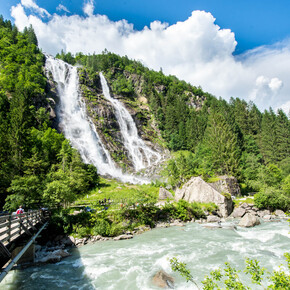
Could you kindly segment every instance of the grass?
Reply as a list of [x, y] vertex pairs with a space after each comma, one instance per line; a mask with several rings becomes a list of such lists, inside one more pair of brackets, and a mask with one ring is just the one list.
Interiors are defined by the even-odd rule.
[[157, 202], [158, 197], [159, 193], [159, 186], [148, 184], [143, 184], [143, 185], [123, 183], [116, 180], [112, 180], [100, 178], [100, 182], [99, 186], [86, 195], [82, 197], [75, 201], [75, 205], [86, 205], [94, 207], [99, 203], [99, 200], [110, 199], [114, 204], [125, 203], [132, 203], [140, 201], [145, 199], [153, 202]]
[[206, 180], [208, 183], [214, 183], [220, 180], [220, 177], [211, 177]]
[[237, 198], [233, 200], [235, 205], [236, 206], [237, 206], [241, 203], [245, 203], [243, 202], [250, 204], [254, 204], [254, 197], [252, 196], [253, 197], [245, 196], [247, 197], [243, 197]]

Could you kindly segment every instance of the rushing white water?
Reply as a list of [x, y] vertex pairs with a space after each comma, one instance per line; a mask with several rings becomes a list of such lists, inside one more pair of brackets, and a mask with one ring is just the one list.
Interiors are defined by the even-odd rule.
[[77, 72], [77, 68], [51, 56], [47, 56], [46, 63], [46, 71], [52, 73], [53, 78], [57, 85], [57, 89], [60, 100], [60, 104], [58, 108], [58, 116], [61, 128], [66, 138], [70, 140], [72, 146], [78, 150], [84, 162], [95, 165], [101, 175], [105, 175], [107, 174], [124, 182], [139, 183], [145, 182], [147, 181], [127, 174], [122, 173], [121, 169], [117, 168], [105, 146], [103, 145], [94, 125], [87, 114], [85, 104], [82, 100], [79, 88], [79, 80]]
[[122, 135], [125, 148], [127, 149], [132, 159], [132, 162], [136, 171], [151, 165], [152, 163], [160, 160], [161, 158], [160, 154], [150, 149], [138, 135], [138, 131], [134, 121], [132, 117], [128, 111], [120, 101], [111, 97], [109, 88], [106, 81], [104, 74], [100, 73], [101, 82], [104, 96], [113, 105], [118, 123], [120, 127], [120, 131]]
[[[192, 223], [182, 227], [175, 227], [153, 230], [135, 237], [131, 240], [100, 242], [75, 249], [71, 252], [72, 256], [64, 259], [56, 264], [29, 268], [22, 271], [14, 271], [8, 274], [3, 283], [4, 289], [27, 289], [34, 290], [45, 289], [49, 290], [61, 288], [66, 289], [128, 289], [132, 290], [139, 289], [143, 290], [154, 289], [160, 289], [152, 284], [152, 278], [156, 272], [162, 269], [175, 278], [175, 289], [179, 290], [190, 289], [196, 289], [193, 283], [187, 282], [170, 268], [169, 259], [175, 256], [186, 263], [196, 281], [202, 290], [201, 282], [208, 273], [218, 267], [224, 267], [224, 263], [228, 262], [239, 271], [245, 268], [245, 258], [258, 259], [261, 265], [271, 271], [278, 268], [284, 261], [283, 253], [289, 250], [290, 235], [289, 234], [289, 224], [285, 221], [276, 223], [264, 223], [253, 228], [240, 228], [236, 230], [224, 229], [207, 229], [198, 224]], [[250, 284], [252, 289], [263, 289], [250, 283], [250, 278], [242, 271], [239, 275], [243, 281]]]

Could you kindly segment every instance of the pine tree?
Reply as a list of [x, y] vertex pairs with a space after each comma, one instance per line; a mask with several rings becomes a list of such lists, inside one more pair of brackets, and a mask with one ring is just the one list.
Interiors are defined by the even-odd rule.
[[276, 163], [277, 161], [277, 148], [276, 123], [276, 116], [271, 107], [269, 111], [269, 113], [266, 109], [265, 111], [262, 118], [261, 127], [261, 131], [260, 142], [261, 152], [264, 158], [266, 163]]
[[280, 161], [290, 156], [290, 122], [288, 118], [284, 112], [280, 109], [278, 112], [276, 120], [276, 144], [277, 160]]
[[212, 164], [213, 169], [219, 173], [224, 174], [235, 174], [238, 169], [240, 158], [240, 148], [238, 143], [238, 139], [237, 135], [234, 130], [232, 125], [228, 123], [223, 113], [212, 107], [211, 113], [208, 120], [208, 125], [206, 129], [204, 138], [203, 142], [203, 146], [208, 149], [209, 154], [206, 157]]

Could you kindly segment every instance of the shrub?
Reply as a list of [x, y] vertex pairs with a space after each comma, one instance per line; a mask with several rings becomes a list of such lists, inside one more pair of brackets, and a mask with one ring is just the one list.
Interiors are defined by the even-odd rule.
[[106, 220], [105, 219], [101, 219], [97, 221], [95, 226], [93, 227], [92, 232], [93, 235], [110, 236], [111, 232], [111, 227], [110, 223]]
[[272, 187], [270, 187], [258, 193], [254, 196], [254, 202], [256, 206], [260, 209], [268, 209], [273, 210], [280, 209], [286, 211], [290, 210], [290, 196], [287, 195], [280, 190]]

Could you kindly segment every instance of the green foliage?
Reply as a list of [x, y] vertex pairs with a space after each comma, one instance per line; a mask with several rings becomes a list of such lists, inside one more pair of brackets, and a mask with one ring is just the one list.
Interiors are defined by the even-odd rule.
[[289, 194], [285, 194], [282, 190], [275, 188], [271, 187], [265, 188], [267, 189], [262, 190], [254, 196], [254, 202], [256, 206], [260, 209], [268, 209], [272, 210], [281, 209], [285, 211], [286, 211], [290, 210], [290, 196]]
[[204, 167], [219, 173], [220, 174], [230, 174], [235, 175], [238, 170], [240, 160], [241, 150], [240, 148], [238, 134], [235, 130], [235, 125], [231, 119], [231, 116], [227, 116], [226, 108], [220, 108], [212, 107], [211, 115], [209, 115], [208, 124], [205, 133], [203, 141], [197, 153], [198, 157], [204, 161]]
[[184, 183], [189, 180], [192, 176], [197, 175], [197, 167], [198, 167], [196, 158], [195, 157], [191, 152], [186, 151], [182, 151], [177, 153], [175, 157], [175, 158], [170, 159], [167, 164], [163, 172], [163, 175], [168, 178], [168, 181], [170, 185], [175, 186], [179, 185], [182, 183]]
[[177, 258], [174, 257], [170, 259], [170, 261], [171, 269], [176, 272], [179, 272], [181, 276], [185, 278], [187, 282], [192, 281], [190, 282], [194, 282], [193, 277], [190, 272], [190, 270], [188, 270], [185, 263], [181, 262], [178, 261]]
[[[229, 290], [234, 289], [238, 290], [251, 289], [256, 289], [250, 286], [254, 285], [246, 285], [240, 280], [239, 276], [239, 272], [234, 268], [226, 261], [224, 270], [220, 268], [211, 272], [210, 275], [205, 276], [204, 280], [202, 281], [203, 289], [209, 290], [220, 289], [227, 289]], [[251, 276], [251, 282], [258, 285], [263, 286], [262, 283], [266, 278], [271, 284], [266, 289], [289, 289], [290, 285], [290, 277], [289, 273], [286, 273], [281, 267], [279, 271], [273, 271], [273, 273], [269, 273], [266, 269], [260, 266], [258, 261], [247, 258], [246, 261], [246, 267], [244, 271], [246, 274]], [[198, 285], [194, 281], [190, 271], [186, 266], [186, 264], [179, 261], [174, 257], [170, 260], [171, 270], [178, 272], [183, 277], [185, 277], [187, 282], [190, 281], [194, 283], [197, 287], [199, 289]], [[290, 270], [290, 254], [286, 252], [285, 257], [288, 265], [288, 270]], [[266, 272], [270, 276], [265, 277]], [[225, 288], [221, 288], [221, 286], [225, 286]]]
[[251, 276], [252, 283], [256, 284], [261, 285], [263, 278], [264, 273], [265, 275], [265, 268], [259, 266], [259, 262], [256, 260], [252, 260], [248, 258], [246, 260], [246, 267], [244, 272], [247, 274], [250, 274]]

